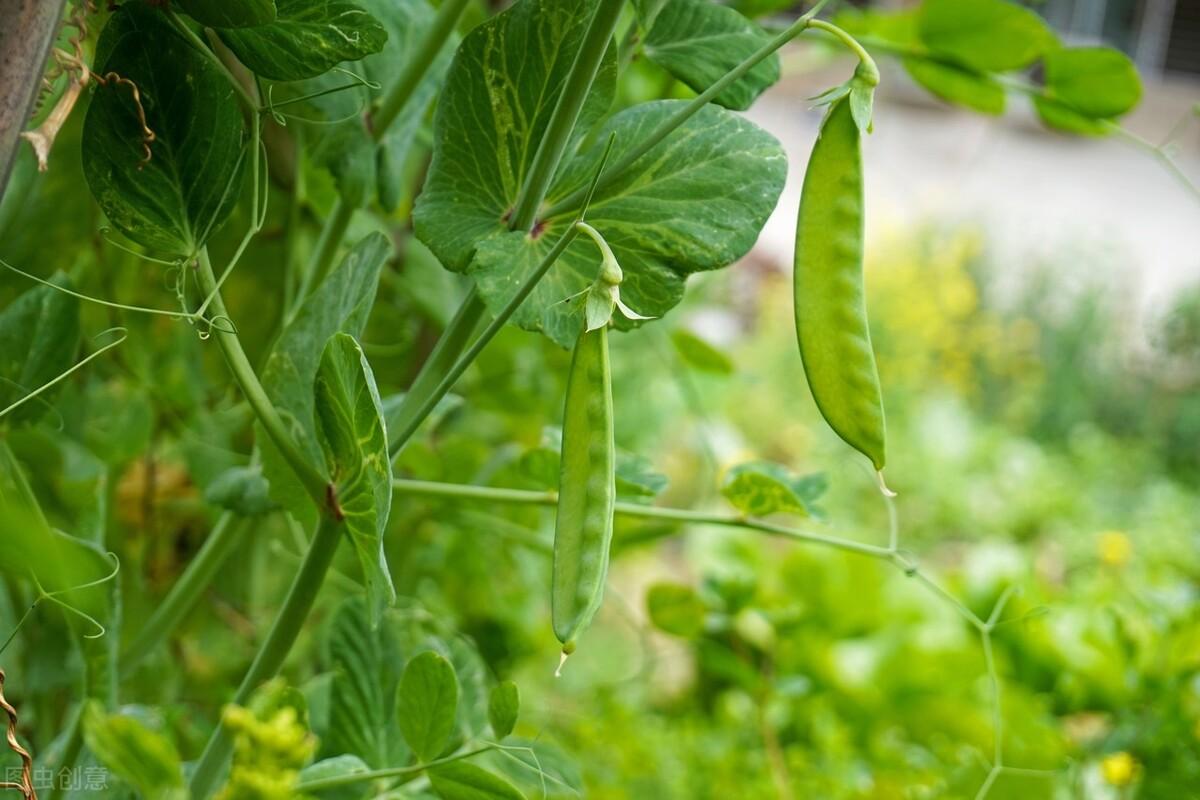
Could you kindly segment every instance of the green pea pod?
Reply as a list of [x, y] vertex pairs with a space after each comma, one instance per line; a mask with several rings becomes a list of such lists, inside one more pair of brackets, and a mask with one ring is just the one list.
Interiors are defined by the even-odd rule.
[[574, 650], [577, 637], [586, 628], [601, 604], [608, 566], [615, 498], [615, 456], [613, 414], [607, 332], [607, 326], [581, 333], [575, 344], [567, 385], [562, 440], [560, 482], [554, 546], [552, 589], [552, 617], [555, 634], [563, 646], [564, 658]]
[[847, 98], [836, 100], [824, 120], [805, 175], [797, 223], [794, 275], [794, 308], [799, 347], [810, 389], [824, 419], [843, 440], [869, 458], [879, 472], [885, 465], [885, 423], [879, 379], [868, 327], [863, 281], [864, 202], [860, 133]]

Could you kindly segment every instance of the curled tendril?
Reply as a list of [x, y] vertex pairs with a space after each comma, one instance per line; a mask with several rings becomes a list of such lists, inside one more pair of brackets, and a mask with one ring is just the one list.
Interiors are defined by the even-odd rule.
[[235, 324], [231, 318], [225, 315], [219, 315], [211, 318], [200, 318], [201, 323], [198, 334], [201, 341], [206, 341], [211, 337], [213, 329], [222, 334], [238, 335], [238, 330]]
[[148, 125], [140, 91], [137, 85], [133, 81], [111, 71], [103, 75], [96, 74], [95, 79], [98, 84], [105, 86], [112, 84], [129, 86], [142, 134], [142, 141], [143, 157], [138, 167], [139, 171], [150, 162], [152, 155], [151, 145], [156, 139], [156, 134]]
[[17, 737], [18, 716], [15, 708], [5, 697], [3, 691], [6, 678], [4, 670], [0, 668], [0, 707], [5, 713], [7, 717], [6, 739], [8, 746], [21, 760], [21, 778], [19, 782], [12, 782], [8, 781], [0, 782], [0, 788], [20, 791], [26, 800], [37, 800], [37, 795], [33, 783], [33, 760], [30, 752], [21, 745]]

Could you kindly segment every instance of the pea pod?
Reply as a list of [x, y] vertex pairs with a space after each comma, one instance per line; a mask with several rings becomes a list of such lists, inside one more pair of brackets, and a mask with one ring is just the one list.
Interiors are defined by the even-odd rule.
[[885, 464], [885, 421], [876, 362], [870, 339], [863, 284], [864, 205], [860, 131], [853, 116], [850, 101], [844, 97], [834, 102], [823, 122], [807, 168], [798, 215], [794, 271], [794, 309], [799, 346], [808, 383], [821, 414], [840, 437], [871, 460], [878, 472]]
[[606, 325], [596, 329], [583, 331], [576, 342], [567, 383], [561, 454], [560, 481], [554, 547], [552, 586], [552, 616], [554, 632], [563, 646], [564, 658], [574, 650], [578, 635], [586, 628], [601, 604], [607, 571], [612, 534], [615, 497], [615, 457], [612, 396]]

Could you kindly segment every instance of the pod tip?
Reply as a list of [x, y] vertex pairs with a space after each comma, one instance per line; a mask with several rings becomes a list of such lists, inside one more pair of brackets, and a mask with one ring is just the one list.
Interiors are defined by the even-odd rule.
[[896, 497], [897, 493], [891, 490], [886, 484], [882, 469], [876, 471], [878, 486], [881, 492], [885, 497], [892, 498]]
[[560, 656], [560, 661], [555, 671], [555, 678], [561, 677], [563, 667], [568, 659], [569, 654], [565, 647]]

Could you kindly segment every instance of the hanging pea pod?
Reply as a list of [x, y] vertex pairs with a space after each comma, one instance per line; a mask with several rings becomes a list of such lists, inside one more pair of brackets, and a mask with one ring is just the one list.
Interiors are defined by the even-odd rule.
[[607, 332], [607, 324], [591, 330], [583, 330], [576, 341], [567, 386], [562, 439], [560, 483], [555, 534], [552, 585], [552, 615], [554, 632], [563, 646], [563, 658], [574, 651], [578, 636], [589, 624], [601, 603], [608, 566], [616, 489], [613, 414]]
[[805, 175], [797, 224], [794, 275], [795, 319], [800, 350], [810, 389], [824, 419], [843, 440], [869, 458], [878, 472], [885, 466], [885, 423], [879, 379], [868, 326], [863, 283], [864, 200], [859, 117], [849, 96], [836, 98], [824, 120]]

